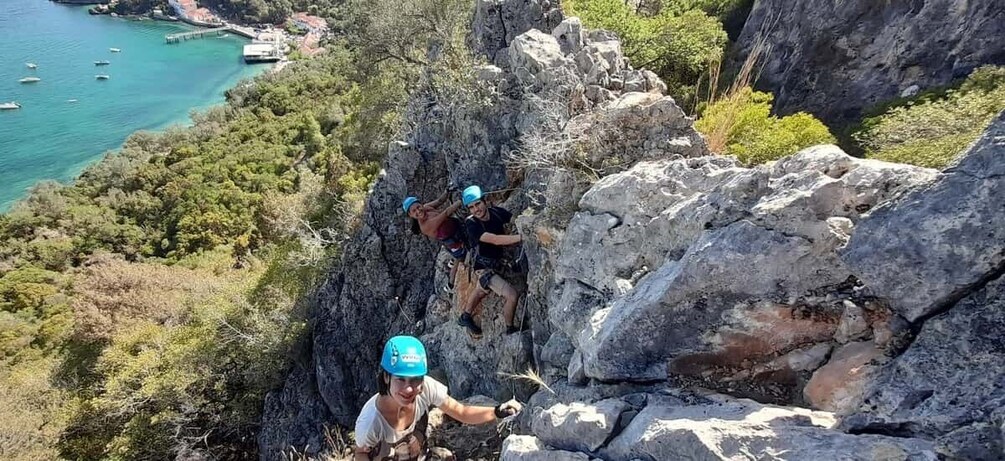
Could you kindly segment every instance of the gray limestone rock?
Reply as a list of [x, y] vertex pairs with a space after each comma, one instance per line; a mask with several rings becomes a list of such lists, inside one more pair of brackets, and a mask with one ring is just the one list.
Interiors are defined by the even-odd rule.
[[332, 425], [336, 422], [324, 402], [318, 394], [312, 370], [297, 367], [291, 373], [282, 389], [271, 392], [267, 395], [263, 411], [269, 417], [263, 419], [261, 429], [258, 434], [259, 457], [263, 460], [280, 459], [292, 450], [309, 455], [319, 455], [326, 446], [323, 439], [326, 425]]
[[[760, 227], [743, 219], [724, 228], [704, 233], [678, 261], [670, 261], [649, 275], [627, 295], [594, 314], [579, 340], [588, 377], [606, 380], [632, 379], [641, 380], [666, 378], [667, 362], [674, 359], [671, 372], [689, 374], [707, 366], [722, 366], [744, 356], [726, 353], [713, 356], [704, 353], [712, 348], [723, 351], [737, 349], [748, 354], [766, 353], [778, 348], [757, 341], [769, 341], [785, 335], [763, 338], [740, 335], [714, 335], [726, 313], [733, 310], [738, 317], [732, 325], [742, 333], [751, 333], [750, 328], [766, 321], [768, 316], [779, 316], [780, 325], [790, 313], [780, 313], [787, 308], [764, 305], [750, 310], [735, 310], [749, 299], [792, 299], [812, 289], [842, 283], [848, 276], [834, 257], [817, 253], [808, 240]], [[824, 340], [827, 336], [812, 337], [818, 329], [808, 328], [809, 339]], [[793, 326], [782, 327], [788, 332]]]
[[938, 458], [930, 442], [921, 439], [888, 437], [872, 435], [857, 436], [842, 433], [826, 428], [833, 420], [829, 414], [799, 409], [759, 405], [751, 401], [726, 400], [716, 404], [693, 406], [671, 406], [649, 405], [639, 413], [622, 433], [617, 436], [599, 453], [603, 459], [614, 461], [683, 459], [709, 461], [740, 459], [775, 459], [815, 461], [823, 459], [862, 460], [891, 460], [934, 461]]
[[532, 436], [522, 435], [511, 435], [503, 441], [502, 448], [499, 458], [500, 461], [589, 461], [590, 457], [586, 454], [553, 449], [545, 445], [538, 439]]
[[892, 308], [908, 320], [914, 322], [950, 305], [993, 274], [1005, 271], [1005, 192], [1005, 114], [1003, 112], [981, 137], [961, 158], [958, 163], [945, 171], [936, 181], [874, 211], [859, 226], [843, 254], [843, 258], [875, 295], [888, 300]]
[[915, 435], [935, 438], [975, 423], [998, 423], [999, 414], [1005, 413], [1005, 351], [1005, 338], [1000, 333], [1005, 330], [1005, 278], [999, 278], [965, 298], [946, 312], [927, 320], [910, 347], [883, 369], [867, 384], [864, 403], [858, 412], [841, 421], [844, 428], [851, 431]]
[[576, 350], [569, 361], [567, 371], [567, 378], [570, 384], [577, 385], [584, 385], [589, 382], [589, 378], [586, 376], [584, 368], [582, 355], [580, 351]]
[[1005, 449], [999, 429], [995, 424], [978, 423], [961, 428], [938, 438], [936, 447], [939, 453], [949, 460], [986, 461], [997, 461], [1005, 459]]
[[547, 0], [476, 0], [475, 11], [472, 23], [472, 34], [474, 49], [487, 57], [490, 62], [494, 61], [499, 51], [505, 49], [519, 35], [532, 29], [550, 31], [561, 23], [563, 19], [558, 3]]
[[559, 403], [537, 414], [532, 424], [533, 434], [547, 445], [568, 451], [594, 452], [604, 444], [612, 434], [620, 416], [629, 407], [624, 401], [615, 398], [603, 400], [592, 404], [575, 403], [568, 405]]
[[552, 31], [552, 35], [556, 38], [561, 48], [562, 53], [566, 55], [570, 54], [574, 54], [580, 51], [584, 45], [585, 36], [582, 24], [579, 18], [571, 17], [564, 20]]

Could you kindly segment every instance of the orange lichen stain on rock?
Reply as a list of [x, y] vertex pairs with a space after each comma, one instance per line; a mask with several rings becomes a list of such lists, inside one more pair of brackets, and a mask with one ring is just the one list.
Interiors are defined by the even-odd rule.
[[539, 226], [534, 229], [536, 238], [542, 247], [551, 248], [555, 242], [555, 237], [552, 229], [543, 226]]
[[773, 359], [780, 354], [801, 346], [828, 341], [833, 337], [839, 318], [839, 314], [815, 311], [811, 309], [784, 305], [762, 303], [751, 307], [741, 307], [726, 315], [729, 321], [708, 337], [709, 351], [675, 357], [670, 364], [671, 373], [690, 375], [703, 375], [709, 370], [723, 367], [749, 369], [758, 363]]
[[852, 410], [861, 403], [863, 391], [874, 367], [871, 363], [884, 357], [882, 352], [871, 340], [846, 344], [836, 351], [827, 363], [816, 371], [803, 390], [805, 399], [815, 408], [837, 412]]

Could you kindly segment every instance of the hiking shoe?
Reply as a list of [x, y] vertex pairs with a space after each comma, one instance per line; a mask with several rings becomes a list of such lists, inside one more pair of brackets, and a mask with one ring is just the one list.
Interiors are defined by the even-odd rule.
[[458, 324], [468, 329], [471, 334], [478, 336], [482, 335], [482, 329], [477, 325], [475, 323], [471, 315], [467, 313], [463, 313], [458, 320]]

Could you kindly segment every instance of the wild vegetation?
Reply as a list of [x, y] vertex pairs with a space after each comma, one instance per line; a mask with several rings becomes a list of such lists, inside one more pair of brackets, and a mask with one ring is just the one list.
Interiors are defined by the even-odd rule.
[[998, 113], [1005, 109], [1005, 67], [986, 66], [978, 69], [958, 85], [926, 92], [905, 100], [895, 101], [876, 110], [874, 115], [865, 118], [861, 126], [854, 134], [854, 138], [867, 157], [934, 168], [943, 168], [949, 165], [990, 123]]
[[724, 20], [736, 31], [737, 18], [749, 12], [750, 2], [737, 0], [675, 0], [660, 2], [642, 2], [637, 9], [620, 0], [568, 0], [562, 5], [572, 14], [579, 15], [587, 26], [613, 30], [621, 38], [625, 53], [634, 67], [653, 69], [667, 84], [669, 93], [686, 109], [693, 108], [698, 120], [695, 127], [708, 137], [711, 150], [716, 153], [734, 155], [747, 164], [763, 163], [795, 152], [810, 145], [835, 141], [826, 126], [809, 114], [801, 113], [786, 117], [778, 117], [771, 114], [773, 96], [769, 93], [754, 91], [750, 86], [756, 78], [755, 67], [758, 52], [752, 53], [752, 59], [732, 84], [719, 85], [719, 70], [729, 44]]
[[[357, 223], [357, 213], [399, 122], [408, 93], [419, 84], [421, 65], [430, 63], [433, 78], [471, 64], [458, 33], [468, 22], [467, 1], [422, 0], [408, 4], [410, 14], [398, 18], [402, 7], [385, 0], [352, 0], [345, 2], [347, 25], [320, 56], [293, 63], [283, 72], [264, 75], [228, 91], [226, 105], [193, 115], [194, 126], [132, 135], [119, 150], [84, 171], [73, 184], [41, 183], [0, 219], [0, 413], [0, 459], [170, 459], [197, 451], [216, 459], [257, 459], [255, 438], [265, 393], [276, 387], [306, 330], [310, 295], [338, 255], [339, 244]], [[429, 63], [426, 50], [432, 43], [444, 50], [437, 62]], [[398, 30], [393, 47], [374, 48]]]

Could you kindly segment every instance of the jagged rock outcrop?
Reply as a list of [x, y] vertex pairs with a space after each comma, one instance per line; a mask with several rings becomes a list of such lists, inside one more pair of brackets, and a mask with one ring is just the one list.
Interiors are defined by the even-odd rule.
[[[916, 167], [853, 159], [833, 146], [812, 148], [774, 164], [750, 169], [722, 156], [638, 163], [629, 170], [600, 179], [580, 200], [580, 211], [569, 222], [555, 258], [556, 289], [550, 302], [549, 319], [579, 346], [586, 376], [601, 380], [660, 380], [675, 375], [729, 383], [760, 382], [781, 388], [783, 401], [799, 393], [797, 375], [814, 370], [830, 350], [812, 346], [833, 343], [846, 310], [862, 316], [848, 281], [853, 275], [837, 255], [863, 213], [897, 193], [932, 180], [936, 172]], [[862, 318], [859, 327], [858, 336], [871, 336], [870, 322]], [[886, 316], [885, 311], [877, 310], [872, 317]]]
[[[724, 159], [699, 158], [637, 163], [631, 170], [605, 177], [584, 194], [559, 243], [553, 247], [555, 291], [550, 308], [554, 325], [574, 340], [568, 378], [581, 359], [589, 383], [577, 376], [579, 386], [552, 386], [566, 397], [537, 394], [530, 402], [543, 410], [529, 426], [539, 443], [607, 459], [717, 459], [785, 453], [785, 459], [845, 458], [850, 459], [1003, 459], [1005, 409], [1005, 345], [999, 333], [1005, 326], [1005, 274], [1001, 244], [1005, 153], [1005, 117], [1003, 113], [953, 167], [943, 172], [851, 159], [833, 148], [816, 147], [763, 167], [744, 169]], [[601, 449], [584, 446], [574, 434], [597, 430], [595, 422], [570, 430], [563, 424], [542, 425], [549, 412], [566, 413], [568, 406], [631, 395], [599, 382], [667, 379], [679, 386], [696, 383], [725, 392], [827, 409], [831, 423], [812, 428], [795, 408], [786, 417], [757, 419], [764, 412], [735, 409], [748, 405], [677, 398], [655, 406], [649, 400], [660, 392], [643, 390], [648, 407], [627, 406]], [[664, 256], [659, 269], [639, 275], [639, 270]], [[678, 217], [688, 226], [672, 226]]]
[[[289, 446], [315, 446], [311, 428], [334, 422], [350, 426], [360, 406], [373, 393], [381, 344], [392, 334], [415, 333], [427, 344], [434, 373], [445, 380], [456, 398], [480, 393], [499, 401], [514, 395], [530, 402], [517, 433], [505, 442], [501, 459], [720, 459], [785, 455], [787, 459], [848, 458], [935, 459], [936, 454], [979, 458], [1000, 452], [1003, 417], [999, 326], [1002, 267], [1002, 120], [948, 172], [853, 158], [833, 146], [817, 146], [766, 165], [748, 169], [732, 158], [709, 155], [704, 141], [655, 75], [630, 67], [612, 33], [585, 30], [575, 18], [561, 18], [549, 1], [486, 0], [477, 2], [473, 41], [490, 58], [456, 94], [478, 94], [477, 98], [452, 97], [451, 88], [422, 87], [405, 115], [411, 129], [389, 147], [388, 160], [368, 198], [357, 233], [344, 247], [343, 258], [319, 292], [310, 365], [290, 376], [286, 388], [269, 396], [265, 419], [260, 445], [263, 459], [274, 459]], [[490, 297], [478, 315], [486, 336], [475, 341], [454, 320], [473, 283], [462, 274], [454, 297], [443, 295], [446, 258], [432, 241], [409, 233], [399, 205], [403, 196], [434, 197], [450, 183], [506, 190], [492, 197], [514, 212], [531, 274], [507, 274], [524, 293], [517, 314], [529, 330], [503, 338], [499, 299]], [[837, 430], [831, 414], [679, 391], [699, 386], [764, 402], [822, 408], [847, 417]], [[511, 375], [537, 368], [557, 394], [532, 390]], [[963, 380], [984, 385], [954, 401], [948, 392]]]
[[769, 48], [756, 87], [772, 91], [775, 95], [775, 110], [783, 114], [804, 111], [814, 114], [829, 124], [843, 125], [857, 121], [862, 111], [886, 101], [921, 90], [944, 85], [967, 75], [975, 68], [984, 64], [1005, 64], [1005, 8], [999, 0], [956, 0], [894, 1], [854, 0], [838, 2], [822, 2], [811, 0], [757, 0], [737, 42], [741, 47], [735, 68], [751, 49], [758, 34], [766, 33], [766, 43]]

